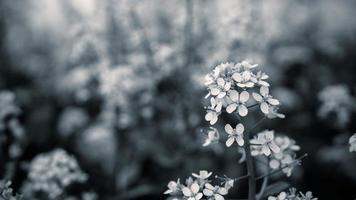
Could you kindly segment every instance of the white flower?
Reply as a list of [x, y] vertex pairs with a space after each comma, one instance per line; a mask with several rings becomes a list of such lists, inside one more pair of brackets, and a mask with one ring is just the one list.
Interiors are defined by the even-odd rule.
[[196, 183], [192, 183], [190, 187], [183, 187], [182, 190], [183, 194], [187, 199], [188, 200], [200, 200], [203, 196], [204, 195], [200, 192], [200, 188], [198, 184]]
[[212, 172], [209, 172], [205, 170], [200, 170], [199, 173], [200, 174], [192, 173], [193, 176], [199, 179], [203, 179], [204, 180], [209, 178], [212, 174]]
[[229, 147], [236, 141], [236, 144], [237, 142], [239, 146], [243, 146], [244, 144], [243, 134], [244, 130], [244, 126], [240, 123], [236, 125], [235, 129], [232, 128], [230, 124], [226, 124], [225, 126], [225, 130], [228, 134], [228, 138], [226, 142], [226, 146]]
[[269, 195], [268, 200], [287, 200], [287, 196], [286, 192], [281, 192], [277, 197], [270, 196]]
[[220, 137], [218, 130], [216, 128], [210, 127], [210, 129], [207, 134], [207, 136], [203, 145], [203, 146], [207, 146], [218, 141]]
[[270, 131], [266, 130], [258, 134], [257, 137], [251, 140], [251, 146], [252, 152], [251, 150], [252, 155], [256, 156], [257, 155], [263, 154], [267, 156], [271, 155], [271, 152], [275, 153], [279, 153], [280, 152], [280, 148], [275, 144], [274, 139], [274, 131]]
[[223, 194], [224, 195], [225, 195], [229, 192], [228, 191], [226, 188], [217, 186], [213, 186], [209, 183], [206, 183], [205, 185], [205, 189], [203, 191], [204, 195], [208, 197], [209, 200], [224, 200]]
[[210, 100], [211, 105], [208, 108], [206, 116], [205, 114], [205, 119], [210, 122], [211, 125], [213, 125], [217, 122], [219, 114], [220, 114], [222, 107], [222, 103], [221, 101], [216, 99], [212, 97]]
[[252, 79], [254, 75], [251, 70], [252, 69], [258, 66], [256, 65], [252, 65], [246, 61], [242, 61], [244, 62], [238, 63], [234, 66], [239, 70], [232, 75], [232, 79], [236, 82], [236, 85], [242, 88], [250, 88], [254, 86], [254, 82], [252, 82]]
[[180, 180], [178, 178], [177, 182], [173, 181], [170, 181], [167, 186], [168, 188], [169, 189], [165, 191], [164, 194], [170, 194], [175, 193], [179, 191], [180, 184]]
[[260, 70], [255, 76], [251, 78], [251, 81], [258, 85], [263, 86], [269, 87], [270, 85], [269, 83], [264, 80], [268, 79], [268, 75], [265, 75], [267, 74], [261, 72]]
[[256, 93], [254, 93], [252, 94], [254, 99], [258, 102], [260, 103], [260, 108], [263, 113], [268, 114], [269, 112], [269, 107], [271, 106], [275, 106], [279, 105], [279, 101], [278, 100], [273, 98], [269, 93], [269, 88], [265, 86], [261, 86], [263, 87], [260, 87], [260, 94]]
[[217, 77], [216, 83], [210, 84], [209, 87], [210, 93], [212, 96], [216, 96], [218, 98], [223, 98], [226, 94], [226, 93], [231, 87], [231, 82], [225, 80], [224, 78], [220, 77], [218, 79]]
[[279, 118], [284, 119], [285, 117], [285, 115], [281, 113], [278, 113], [278, 107], [276, 106], [269, 106], [268, 110], [268, 114], [267, 112], [266, 117], [269, 119]]
[[356, 152], [356, 132], [354, 135], [350, 137], [349, 142], [350, 145], [349, 150], [351, 152]]
[[246, 116], [248, 113], [248, 109], [245, 104], [248, 100], [250, 95], [249, 94], [247, 91], [243, 91], [239, 94], [236, 90], [231, 90], [229, 93], [229, 99], [233, 102], [229, 104], [228, 105], [226, 108], [227, 113], [231, 113], [238, 109], [238, 112], [240, 116]]
[[230, 178], [225, 182], [224, 186], [227, 190], [232, 189], [230, 188], [234, 187], [234, 181], [235, 183], [234, 179], [230, 179]]

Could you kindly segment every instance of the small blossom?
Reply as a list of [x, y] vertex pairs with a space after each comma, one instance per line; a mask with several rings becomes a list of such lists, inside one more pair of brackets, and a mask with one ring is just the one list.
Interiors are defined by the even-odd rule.
[[221, 111], [222, 107], [222, 102], [212, 97], [210, 100], [211, 105], [208, 108], [206, 116], [205, 114], [205, 119], [210, 122], [211, 125], [214, 125], [217, 121]]
[[283, 119], [285, 118], [285, 115], [280, 113], [278, 113], [278, 107], [276, 106], [269, 106], [268, 113], [266, 115], [267, 118], [270, 119], [280, 118]]
[[244, 144], [243, 134], [244, 130], [244, 126], [240, 123], [236, 125], [235, 129], [231, 127], [230, 123], [225, 125], [225, 130], [228, 134], [228, 138], [226, 142], [226, 146], [229, 147], [236, 141], [236, 142], [239, 146], [243, 146]]
[[205, 189], [203, 191], [204, 195], [208, 197], [209, 200], [224, 200], [223, 194], [224, 195], [225, 195], [229, 192], [228, 191], [226, 188], [217, 186], [213, 186], [209, 183], [206, 183], [205, 185]]
[[277, 196], [276, 197], [270, 196], [269, 195], [268, 200], [287, 200], [287, 193], [286, 192], [282, 192]]
[[178, 192], [179, 190], [180, 185], [180, 181], [178, 178], [177, 182], [173, 181], [170, 181], [167, 186], [168, 188], [169, 189], [165, 191], [164, 194], [173, 194]]
[[200, 192], [200, 188], [198, 184], [196, 183], [192, 183], [190, 187], [183, 187], [182, 190], [183, 194], [187, 199], [188, 200], [200, 200], [203, 196], [204, 195]]
[[258, 155], [263, 154], [267, 156], [271, 155], [271, 152], [275, 153], [279, 153], [280, 152], [280, 148], [275, 144], [274, 139], [274, 131], [270, 131], [266, 130], [258, 134], [257, 137], [251, 140], [251, 145], [252, 143], [251, 149], [252, 147], [252, 152], [251, 152], [254, 156]]
[[275, 106], [279, 105], [279, 101], [278, 100], [273, 98], [269, 93], [269, 88], [265, 86], [261, 86], [263, 87], [260, 87], [260, 94], [256, 93], [254, 93], [252, 94], [254, 99], [258, 102], [260, 103], [260, 108], [263, 113], [268, 114], [270, 106]]
[[246, 61], [242, 61], [244, 62], [238, 63], [234, 66], [239, 70], [232, 75], [232, 79], [235, 81], [237, 86], [243, 88], [250, 88], [254, 86], [254, 81], [253, 83], [252, 78], [254, 75], [251, 70], [256, 67], [258, 66], [256, 65], [252, 65], [248, 62]]
[[349, 150], [351, 152], [356, 152], [356, 132], [354, 135], [350, 137], [349, 142], [350, 145]]
[[231, 90], [228, 96], [229, 96], [229, 98], [232, 102], [226, 108], [227, 113], [231, 113], [238, 109], [238, 112], [241, 117], [245, 116], [248, 114], [248, 110], [245, 104], [248, 100], [250, 95], [249, 94], [247, 91], [243, 91], [239, 94], [236, 90]]
[[209, 172], [205, 170], [201, 170], [200, 169], [199, 174], [194, 173], [192, 174], [195, 178], [202, 179], [204, 180], [209, 178], [212, 174], [212, 172]]
[[267, 75], [264, 73], [260, 71], [255, 75], [255, 76], [251, 78], [251, 81], [258, 85], [263, 86], [269, 87], [270, 85], [269, 83], [264, 80], [268, 79], [268, 75]]
[[218, 141], [220, 137], [218, 130], [216, 128], [210, 127], [210, 129], [207, 134], [207, 136], [203, 145], [203, 146], [207, 146]]
[[226, 95], [227, 91], [231, 88], [231, 83], [227, 81], [224, 80], [224, 78], [219, 77], [216, 82], [216, 84], [210, 85], [209, 88], [210, 89], [210, 93], [212, 96], [216, 96], [218, 98], [222, 98]]

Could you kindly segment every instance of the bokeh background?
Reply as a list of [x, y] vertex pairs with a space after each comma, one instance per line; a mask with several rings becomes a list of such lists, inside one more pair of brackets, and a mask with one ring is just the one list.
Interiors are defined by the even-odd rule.
[[[295, 139], [302, 149], [298, 154], [309, 153], [290, 178], [278, 174], [275, 178], [286, 182], [302, 191], [310, 190], [321, 199], [356, 199], [356, 154], [348, 151], [348, 139], [356, 130], [355, 116], [356, 106], [356, 2], [352, 0], [297, 0], [291, 1], [263, 0], [99, 0], [25, 0], [21, 1], [1, 0], [0, 6], [0, 179], [12, 181], [12, 189], [30, 199], [81, 199], [85, 200], [102, 199], [164, 199], [163, 193], [168, 181], [187, 176], [202, 169], [234, 177], [245, 174], [244, 167], [238, 164], [240, 154], [219, 144], [202, 148], [208, 123], [204, 121], [204, 107], [207, 103], [204, 97], [207, 92], [203, 84], [204, 75], [221, 62], [236, 62], [248, 59], [256, 63], [270, 76], [272, 93], [282, 101], [281, 111], [286, 114], [286, 119], [272, 121], [262, 125], [261, 129], [274, 129]], [[246, 193], [246, 184], [242, 182], [233, 191], [231, 197], [243, 198]], [[33, 192], [37, 186], [44, 189], [41, 195]], [[67, 171], [61, 169], [62, 165], [70, 166]], [[53, 178], [54, 173], [63, 175]], [[225, 123], [232, 119], [224, 118]]]

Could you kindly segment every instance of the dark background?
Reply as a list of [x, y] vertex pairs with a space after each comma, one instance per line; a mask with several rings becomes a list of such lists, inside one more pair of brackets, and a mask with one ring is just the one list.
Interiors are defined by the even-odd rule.
[[[356, 195], [356, 154], [348, 151], [348, 139], [356, 130], [355, 116], [356, 68], [356, 2], [351, 0], [278, 1], [274, 0], [202, 1], [154, 0], [142, 1], [108, 0], [100, 1], [88, 0], [62, 1], [30, 0], [20, 1], [2, 0], [0, 6], [0, 91], [12, 91], [16, 96], [15, 104], [21, 109], [21, 113], [14, 113], [9, 117], [18, 119], [17, 127], [24, 130], [24, 135], [1, 143], [1, 179], [6, 175], [5, 164], [10, 161], [8, 146], [17, 139], [23, 152], [16, 161], [15, 172], [12, 180], [15, 191], [19, 192], [28, 173], [23, 166], [38, 155], [60, 148], [75, 156], [84, 172], [89, 176], [88, 182], [69, 191], [75, 196], [85, 190], [95, 191], [101, 199], [163, 199], [162, 194], [170, 180], [185, 177], [204, 168], [215, 173], [236, 176], [244, 174], [244, 167], [238, 164], [239, 154], [218, 144], [207, 148], [201, 146], [208, 123], [204, 121], [205, 89], [203, 83], [203, 76], [216, 65], [223, 62], [238, 62], [247, 58], [258, 64], [270, 77], [272, 93], [282, 101], [282, 112], [286, 114], [286, 119], [270, 121], [262, 125], [259, 129], [273, 129], [295, 139], [301, 150], [298, 154], [308, 153], [301, 166], [296, 169], [291, 177], [277, 176], [274, 180], [284, 180], [304, 192], [309, 190], [320, 199], [354, 199]], [[242, 181], [230, 196], [242, 198], [246, 195], [246, 184]], [[321, 111], [327, 102], [335, 102], [326, 114]], [[0, 133], [9, 136], [14, 129], [7, 128]], [[226, 117], [222, 120], [227, 122], [232, 120]], [[320, 97], [323, 90], [326, 98]], [[0, 110], [9, 105], [0, 105]], [[2, 118], [5, 124], [9, 118]]]

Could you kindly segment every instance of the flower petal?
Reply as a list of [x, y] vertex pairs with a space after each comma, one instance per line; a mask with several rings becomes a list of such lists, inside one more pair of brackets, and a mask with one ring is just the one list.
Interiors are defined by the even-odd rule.
[[225, 130], [228, 134], [232, 134], [233, 133], [233, 129], [231, 125], [230, 124], [226, 124], [224, 128], [225, 128]]
[[219, 194], [215, 194], [214, 197], [215, 200], [224, 200], [224, 197]]
[[203, 192], [204, 195], [207, 196], [212, 196], [214, 194], [212, 190], [208, 189], [204, 189]]
[[240, 73], [237, 72], [232, 75], [233, 80], [235, 80], [237, 82], [241, 82], [242, 81], [242, 77]]
[[220, 78], [217, 79], [217, 85], [221, 87], [224, 87], [225, 85], [225, 80], [224, 79], [220, 77]]
[[264, 145], [262, 147], [262, 152], [267, 156], [268, 156], [272, 153], [271, 152], [268, 146]]
[[250, 96], [250, 95], [247, 91], [243, 91], [241, 92], [239, 98], [240, 96], [240, 102], [243, 103], [247, 102]]
[[226, 188], [222, 187], [221, 186], [218, 190], [218, 193], [222, 195], [224, 195], [228, 194], [228, 190]]
[[241, 105], [238, 107], [238, 111], [239, 115], [243, 117], [247, 115], [248, 114], [248, 110], [246, 106], [245, 105]]
[[278, 169], [280, 166], [280, 162], [278, 160], [274, 159], [273, 159], [269, 162], [269, 166], [273, 169]]
[[193, 194], [194, 192], [194, 194], [198, 193], [200, 188], [198, 184], [197, 183], [193, 183], [190, 188]]
[[229, 147], [234, 143], [234, 137], [229, 137], [227, 141], [226, 142], [226, 146]]
[[235, 111], [237, 107], [237, 104], [235, 103], [233, 103], [231, 104], [226, 107], [226, 111], [227, 113], [231, 113]]
[[260, 94], [265, 97], [268, 96], [269, 92], [269, 88], [265, 86], [262, 86], [260, 89]]
[[244, 141], [243, 137], [238, 136], [237, 138], [236, 136], [236, 142], [237, 142], [239, 146], [243, 146], [244, 145]]
[[213, 88], [210, 88], [210, 93], [215, 96], [219, 94], [220, 93], [220, 89], [215, 87], [211, 87]]
[[266, 102], [262, 102], [260, 105], [260, 107], [261, 111], [265, 114], [268, 114], [269, 112], [269, 107], [267, 103]]
[[237, 134], [242, 134], [244, 131], [244, 127], [242, 123], [240, 123], [236, 125], [235, 130]]
[[183, 195], [187, 197], [190, 197], [192, 195], [191, 190], [187, 187], [183, 187], [182, 190]]
[[232, 101], [237, 102], [239, 101], [239, 93], [235, 90], [231, 90], [229, 94], [229, 98], [230, 97]]
[[205, 186], [206, 188], [210, 190], [214, 190], [215, 189], [214, 186], [213, 187], [210, 183], [206, 183]]
[[203, 194], [202, 193], [198, 193], [197, 195], [196, 193], [195, 200], [200, 200], [203, 196]]
[[210, 121], [210, 124], [213, 125], [217, 122], [218, 118], [217, 114], [215, 113], [213, 113], [212, 118]]
[[256, 93], [252, 93], [253, 98], [258, 102], [260, 102], [264, 99], [263, 98], [260, 94]]
[[279, 153], [280, 152], [280, 148], [274, 143], [272, 142], [268, 144], [269, 148], [275, 153]]

